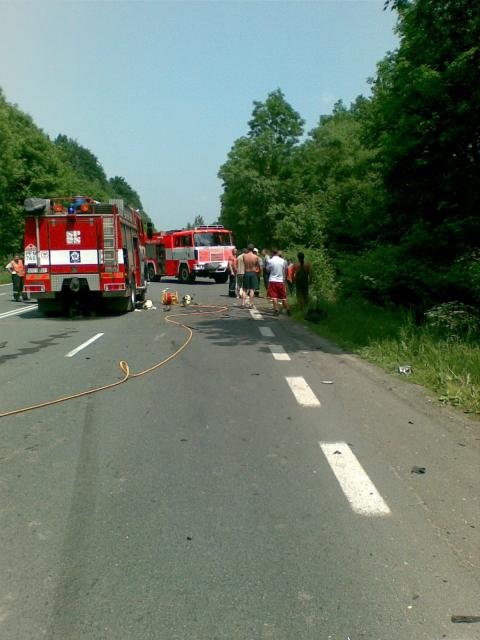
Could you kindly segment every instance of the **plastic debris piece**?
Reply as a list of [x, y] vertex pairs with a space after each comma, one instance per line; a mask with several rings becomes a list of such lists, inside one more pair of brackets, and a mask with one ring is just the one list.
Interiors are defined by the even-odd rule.
[[410, 365], [398, 365], [397, 369], [398, 373], [405, 375], [410, 375], [412, 372], [412, 366]]
[[464, 615], [452, 615], [450, 620], [454, 623], [480, 623], [480, 616]]
[[413, 466], [411, 470], [411, 473], [421, 474], [425, 474], [426, 472], [426, 467]]
[[322, 380], [321, 383], [324, 384], [333, 384], [333, 381], [331, 380]]

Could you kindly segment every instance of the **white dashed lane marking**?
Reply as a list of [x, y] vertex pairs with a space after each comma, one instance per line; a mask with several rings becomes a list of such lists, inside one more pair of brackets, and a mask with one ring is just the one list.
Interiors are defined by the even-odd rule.
[[258, 328], [262, 336], [267, 337], [274, 337], [274, 334], [271, 328], [263, 326]]
[[104, 335], [104, 333], [99, 333], [94, 336], [68, 353], [65, 357], [72, 357], [78, 353], [80, 351]]
[[253, 319], [258, 320], [263, 320], [263, 317], [260, 312], [256, 309], [250, 309], [250, 314]]
[[336, 442], [332, 443], [318, 442], [330, 466], [336, 477], [345, 496], [354, 512], [366, 516], [385, 516], [391, 514], [390, 509], [349, 447], [346, 442]]
[[291, 360], [290, 356], [287, 354], [282, 346], [277, 344], [270, 344], [269, 347], [275, 360], [282, 361], [287, 361]]
[[310, 387], [302, 376], [297, 376], [295, 377], [286, 377], [286, 380], [290, 387], [298, 403], [303, 406], [308, 407], [318, 407], [322, 406]]
[[8, 311], [0, 314], [0, 319], [1, 319], [20, 314], [25, 313], [33, 309], [37, 309], [37, 305], [35, 304], [33, 305], [29, 305], [21, 308]]

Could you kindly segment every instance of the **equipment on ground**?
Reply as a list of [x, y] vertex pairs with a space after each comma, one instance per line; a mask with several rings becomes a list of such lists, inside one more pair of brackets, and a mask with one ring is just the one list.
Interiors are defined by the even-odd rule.
[[166, 289], [162, 291], [162, 304], [168, 306], [172, 305], [173, 304], [178, 304], [179, 302], [178, 292], [176, 291], [172, 291], [168, 289]]

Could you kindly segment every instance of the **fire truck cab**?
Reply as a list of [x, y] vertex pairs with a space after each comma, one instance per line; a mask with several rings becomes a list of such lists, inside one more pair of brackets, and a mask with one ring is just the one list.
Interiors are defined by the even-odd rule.
[[115, 311], [132, 311], [137, 301], [144, 301], [146, 292], [145, 269], [145, 236], [140, 213], [126, 205], [122, 200], [111, 200], [107, 203], [98, 202], [89, 197], [76, 196], [67, 198], [53, 198], [49, 199], [29, 198], [25, 201], [25, 264], [26, 268], [25, 289], [33, 299], [38, 299], [39, 309], [45, 312], [64, 310], [74, 305], [85, 306], [100, 302]]
[[181, 283], [194, 282], [197, 277], [206, 277], [214, 279], [218, 283], [225, 283], [228, 279], [228, 259], [234, 247], [231, 232], [220, 225], [204, 225], [192, 229], [174, 230], [148, 234], [146, 245], [148, 275], [150, 280], [159, 279], [163, 276], [177, 277]]

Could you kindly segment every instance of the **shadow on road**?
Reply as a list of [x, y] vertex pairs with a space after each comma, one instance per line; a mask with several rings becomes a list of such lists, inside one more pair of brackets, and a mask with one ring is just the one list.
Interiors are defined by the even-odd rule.
[[[294, 353], [306, 350], [316, 350], [327, 353], [340, 354], [344, 352], [335, 345], [315, 334], [307, 332], [292, 320], [283, 315], [277, 318], [269, 308], [258, 308], [264, 320], [253, 320], [248, 310], [226, 303], [228, 310], [217, 315], [204, 316], [195, 314], [195, 307], [191, 307], [185, 316], [179, 316], [177, 320], [185, 323], [208, 340], [217, 347], [235, 347], [241, 345], [258, 345], [260, 351], [270, 353], [268, 345], [280, 342], [289, 353]], [[259, 327], [267, 327], [273, 330], [274, 336], [265, 336], [261, 334]], [[176, 315], [173, 309], [171, 315]]]

